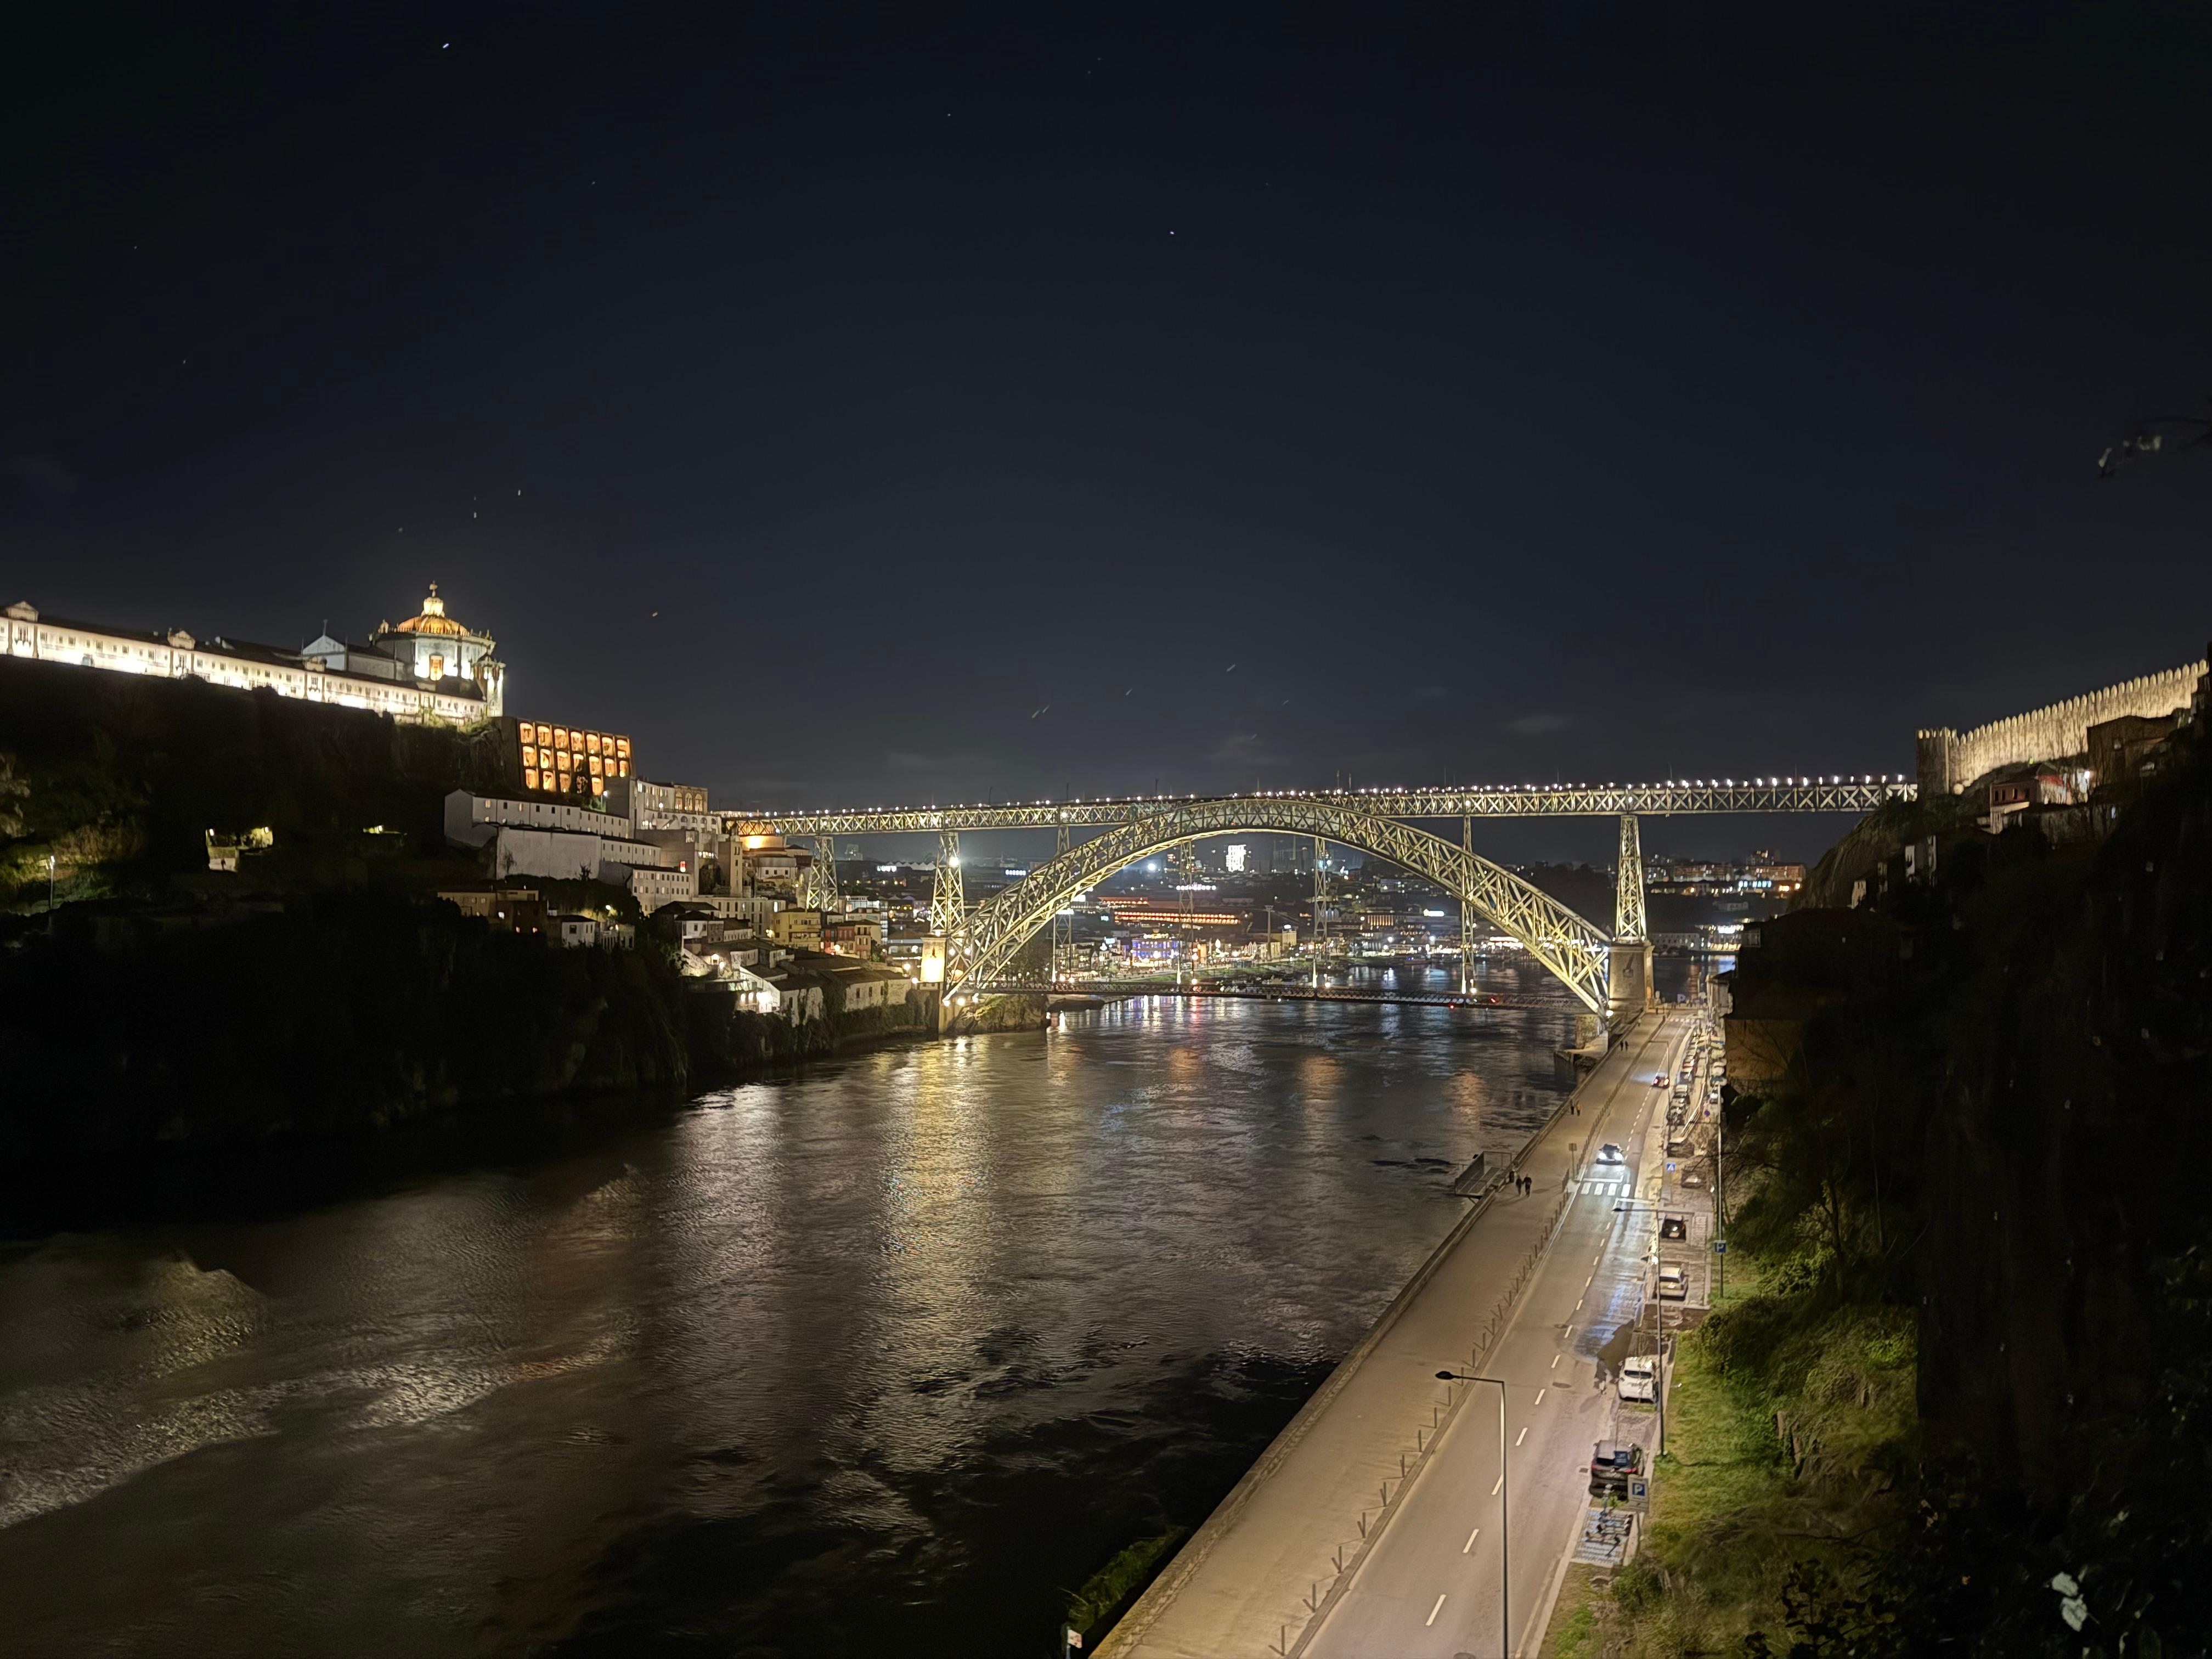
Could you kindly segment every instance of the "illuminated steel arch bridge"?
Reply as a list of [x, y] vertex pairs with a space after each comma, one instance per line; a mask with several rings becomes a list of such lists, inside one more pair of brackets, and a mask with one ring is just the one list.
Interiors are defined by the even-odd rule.
[[[1176, 845], [1229, 833], [1288, 832], [1352, 847], [1424, 876], [1516, 939], [1590, 1010], [1616, 1017], [1643, 1001], [1648, 963], [1639, 814], [1865, 812], [1890, 800], [1914, 799], [1917, 786], [1900, 777], [1863, 775], [1593, 786], [1564, 785], [1342, 792], [1265, 792], [1231, 796], [1141, 797], [732, 815], [745, 831], [812, 836], [935, 832], [940, 839], [932, 926], [947, 939], [945, 994], [946, 1006], [1002, 976], [1024, 944], [1073, 900], [1127, 866]], [[1472, 852], [1468, 827], [1474, 817], [1617, 816], [1621, 831], [1613, 929], [1604, 931], [1518, 877]], [[970, 912], [965, 906], [959, 871], [958, 834], [965, 829], [1049, 829], [1060, 831], [1060, 853]], [[1462, 839], [1456, 845], [1407, 820], [1462, 818]], [[1070, 846], [1069, 831], [1080, 827], [1104, 832]]]

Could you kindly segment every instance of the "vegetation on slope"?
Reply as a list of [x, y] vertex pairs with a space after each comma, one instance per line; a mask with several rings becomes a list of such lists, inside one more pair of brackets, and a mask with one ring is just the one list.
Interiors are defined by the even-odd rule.
[[1729, 1104], [1732, 1280], [1753, 1263], [1757, 1286], [1683, 1341], [1674, 1427], [1644, 1554], [1568, 1626], [1578, 1655], [2046, 1655], [2091, 1659], [2212, 1650], [2212, 1605], [2197, 1594], [2212, 1525], [2212, 1221], [2161, 1155], [2200, 1139], [2212, 1091], [2212, 766], [2185, 749], [2100, 844], [2053, 850], [2029, 829], [1948, 847], [1938, 880], [1911, 880], [1882, 853], [1917, 825], [1872, 826], [1854, 854], [1886, 918], [1850, 931], [1887, 946], [1829, 966], [1789, 1074]]

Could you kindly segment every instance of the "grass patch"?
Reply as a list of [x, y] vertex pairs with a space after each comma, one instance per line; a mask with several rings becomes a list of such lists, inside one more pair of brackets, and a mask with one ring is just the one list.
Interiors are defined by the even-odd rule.
[[1600, 1594], [1592, 1584], [1592, 1570], [1586, 1563], [1570, 1565], [1547, 1631], [1547, 1640], [1541, 1650], [1552, 1659], [1595, 1659], [1600, 1639], [1600, 1628], [1595, 1599]]
[[[1734, 1265], [1725, 1310], [1679, 1340], [1668, 1408], [1668, 1449], [1655, 1467], [1653, 1500], [1639, 1553], [1606, 1590], [1590, 1593], [1589, 1626], [1577, 1629], [1574, 1659], [1656, 1659], [1739, 1651], [1750, 1632], [1781, 1631], [1784, 1589], [1794, 1568], [1817, 1563], [1840, 1585], [1855, 1582], [1863, 1561], [1857, 1541], [1891, 1517], [1893, 1475], [1909, 1461], [1913, 1440], [1913, 1340], [1909, 1312], [1825, 1301], [1819, 1277], [1770, 1261], [1765, 1273], [1747, 1260]], [[1777, 1413], [1796, 1444], [1777, 1431]]]
[[1092, 1626], [1115, 1613], [1149, 1581], [1159, 1562], [1188, 1535], [1188, 1528], [1176, 1527], [1125, 1547], [1086, 1581], [1068, 1602], [1066, 1623], [1087, 1637]]

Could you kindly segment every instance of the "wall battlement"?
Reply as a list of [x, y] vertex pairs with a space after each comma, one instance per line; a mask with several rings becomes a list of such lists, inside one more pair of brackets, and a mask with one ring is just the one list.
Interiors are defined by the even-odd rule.
[[1985, 774], [2004, 765], [2084, 754], [2087, 748], [2087, 727], [2124, 716], [2160, 718], [2190, 707], [2198, 682], [2207, 673], [2207, 661], [2201, 661], [2095, 690], [2041, 708], [2007, 716], [1962, 732], [1950, 728], [1923, 729], [1917, 733], [1917, 770], [1922, 797], [1959, 793]]

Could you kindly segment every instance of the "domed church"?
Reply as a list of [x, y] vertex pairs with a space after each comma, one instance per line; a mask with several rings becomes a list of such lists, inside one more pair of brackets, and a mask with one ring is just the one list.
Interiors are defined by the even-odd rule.
[[485, 716], [502, 714], [504, 665], [495, 658], [495, 641], [490, 635], [474, 631], [449, 614], [434, 581], [418, 614], [399, 623], [380, 622], [367, 645], [347, 645], [325, 634], [307, 646], [301, 655], [322, 664], [328, 672], [405, 682], [481, 698]]

